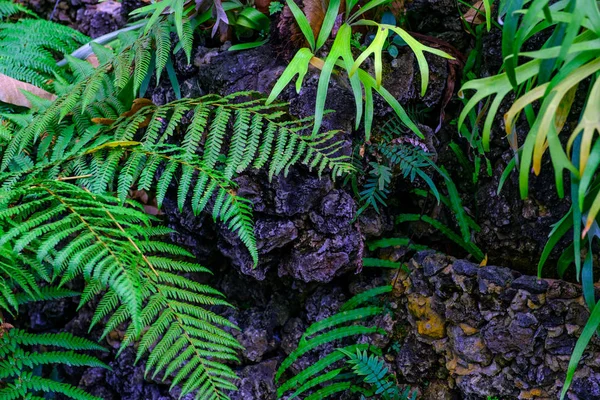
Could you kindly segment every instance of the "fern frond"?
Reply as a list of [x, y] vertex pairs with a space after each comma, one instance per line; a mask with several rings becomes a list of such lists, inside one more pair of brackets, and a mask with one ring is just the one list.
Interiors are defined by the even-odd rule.
[[[344, 354], [335, 351], [330, 353], [326, 356], [321, 358], [317, 361], [288, 380], [283, 384], [278, 387], [278, 397], [282, 397], [284, 393], [297, 387], [298, 387], [300, 382], [307, 382], [311, 376], [315, 376], [322, 371], [333, 365], [340, 360], [344, 358]], [[357, 350], [364, 350], [368, 348], [369, 344], [358, 344], [345, 347], [343, 349], [350, 352], [353, 352]], [[324, 383], [324, 380], [318, 384]], [[295, 392], [295, 394], [301, 394], [296, 392]]]
[[308, 337], [322, 330], [336, 326], [344, 323], [362, 319], [381, 314], [384, 310], [380, 307], [376, 307], [373, 306], [369, 307], [359, 308], [346, 311], [342, 311], [313, 324], [308, 328], [300, 339], [301, 343], [306, 341]]
[[[206, 268], [171, 257], [190, 257], [190, 253], [174, 245], [151, 239], [155, 236], [167, 233], [171, 230], [150, 227], [151, 217], [134, 208], [119, 205], [118, 199], [90, 192], [68, 183], [57, 181], [37, 181], [31, 185], [26, 182], [16, 185], [9, 191], [0, 191], [0, 219], [13, 226], [0, 236], [0, 242], [9, 243], [21, 253], [32, 254], [47, 261], [62, 278], [62, 284], [82, 274], [89, 283], [82, 299], [82, 304], [109, 288], [100, 300], [91, 323], [92, 327], [107, 318], [104, 336], [124, 322], [129, 325], [122, 349], [139, 337], [143, 327], [150, 327], [142, 336], [138, 350], [138, 359], [148, 354], [147, 373], [172, 376], [173, 385], [181, 384], [184, 393], [196, 392], [198, 398], [226, 398], [222, 393], [236, 388], [231, 382], [236, 374], [223, 361], [237, 361], [237, 352], [241, 347], [232, 335], [222, 328], [236, 329], [235, 325], [208, 308], [216, 306], [230, 306], [218, 291], [172, 272], [176, 271], [205, 272]], [[19, 335], [20, 343], [31, 345], [50, 341], [66, 348], [72, 343], [58, 335], [34, 337]], [[69, 353], [62, 360], [71, 364], [92, 363], [90, 359]], [[61, 356], [53, 353], [39, 359], [32, 356], [30, 363], [51, 362]], [[48, 253], [49, 240], [57, 250]], [[70, 231], [69, 235], [61, 235], [65, 231]]]
[[25, 7], [20, 4], [10, 1], [6, 1], [2, 0], [4, 1], [0, 1], [0, 19], [4, 19], [8, 17], [12, 16], [16, 14], [26, 14], [35, 18], [38, 17], [32, 12]]
[[353, 309], [360, 305], [372, 300], [377, 296], [382, 294], [389, 293], [394, 289], [390, 284], [386, 286], [381, 286], [369, 289], [354, 296], [341, 306], [340, 311], [345, 311]]
[[[50, 80], [54, 80], [58, 76], [67, 77], [65, 70], [60, 68], [56, 64], [55, 54], [63, 55], [71, 53], [83, 44], [89, 41], [88, 37], [73, 29], [53, 22], [35, 18], [24, 18], [14, 22], [0, 22], [0, 41], [3, 45], [0, 49], [0, 72], [13, 78], [24, 81], [43, 88], [47, 90], [51, 90]], [[19, 13], [28, 17], [35, 16], [20, 5], [5, 1], [0, 1], [0, 20], [8, 16]]]
[[[275, 380], [279, 381], [284, 373], [301, 357], [309, 352], [327, 344], [351, 337], [376, 333], [385, 334], [380, 328], [361, 325], [360, 321], [382, 314], [384, 309], [379, 306], [368, 306], [360, 308], [355, 308], [381, 294], [391, 292], [391, 286], [385, 286], [371, 289], [356, 296], [349, 300], [337, 314], [312, 324], [304, 333], [300, 340], [297, 348], [283, 361], [276, 374]], [[287, 391], [294, 390], [292, 398], [306, 391], [325, 385], [324, 387], [314, 392], [311, 396], [318, 394], [324, 396], [332, 390], [331, 394], [336, 393], [337, 388], [341, 390], [342, 386], [332, 386], [332, 380], [341, 375], [343, 371], [339, 369], [329, 369], [344, 357], [342, 353], [335, 351], [323, 357], [315, 363], [283, 383], [278, 390], [278, 397], [283, 396]], [[355, 352], [369, 347], [365, 344], [355, 344], [343, 348], [347, 351]], [[351, 387], [344, 385], [345, 390]], [[345, 325], [352, 322], [354, 325]]]
[[[0, 329], [0, 378], [6, 385], [0, 389], [0, 398], [5, 399], [32, 398], [31, 396], [40, 392], [49, 394], [54, 393], [59, 393], [76, 400], [99, 400], [99, 398], [89, 395], [84, 391], [71, 385], [58, 382], [38, 376], [34, 373], [34, 369], [40, 366], [62, 364], [76, 366], [97, 367], [111, 369], [95, 357], [79, 352], [92, 350], [105, 352], [104, 348], [86, 339], [80, 338], [67, 333], [51, 334], [33, 334], [22, 330], [5, 328], [9, 325], [1, 324]], [[50, 346], [68, 350], [66, 351], [42, 351], [28, 350], [27, 347]]]
[[366, 350], [364, 351], [357, 350], [353, 353], [343, 349], [337, 349], [348, 357], [347, 363], [351, 365], [353, 372], [364, 380], [364, 382], [373, 386], [375, 390], [373, 394], [387, 400], [406, 399], [406, 397], [402, 395], [400, 390], [393, 380], [389, 379], [388, 370], [383, 360], [373, 354], [369, 355]]

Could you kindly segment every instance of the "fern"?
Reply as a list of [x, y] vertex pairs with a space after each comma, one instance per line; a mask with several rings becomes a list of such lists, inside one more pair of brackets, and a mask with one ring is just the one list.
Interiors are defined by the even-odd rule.
[[0, 310], [6, 311], [12, 315], [16, 315], [18, 310], [19, 305], [36, 301], [53, 300], [68, 297], [74, 297], [79, 295], [79, 293], [68, 289], [51, 286], [40, 286], [41, 282], [49, 283], [51, 274], [48, 268], [47, 264], [40, 262], [33, 257], [15, 252], [9, 244], [1, 245], [0, 260]]
[[[406, 388], [402, 392], [395, 382], [391, 379], [386, 366], [382, 359], [373, 354], [368, 354], [366, 350], [361, 351], [358, 348], [354, 353], [345, 349], [337, 349], [341, 352], [348, 358], [347, 363], [352, 366], [352, 371], [358, 376], [362, 378], [364, 382], [370, 385], [374, 388], [373, 396], [386, 400], [392, 400], [409, 399], [410, 388]], [[415, 391], [412, 398], [417, 397]]]
[[[9, 244], [13, 252], [51, 266], [53, 277], [60, 277], [60, 286], [80, 276], [84, 277], [87, 284], [81, 299], [80, 307], [98, 295], [103, 294], [93, 317], [91, 326], [106, 320], [104, 336], [124, 322], [129, 325], [122, 349], [142, 336], [138, 348], [138, 359], [148, 354], [147, 373], [164, 372], [163, 379], [173, 375], [173, 384], [181, 383], [183, 392], [197, 391], [198, 398], [223, 398], [222, 391], [236, 388], [229, 381], [236, 376], [222, 361], [236, 360], [236, 353], [240, 346], [231, 334], [224, 331], [221, 327], [236, 328], [233, 324], [208, 309], [213, 306], [229, 306], [218, 291], [178, 275], [183, 272], [209, 272], [205, 268], [179, 259], [192, 256], [188, 251], [153, 238], [172, 232], [168, 229], [151, 227], [152, 218], [130, 203], [121, 207], [117, 198], [93, 193], [69, 183], [53, 180], [37, 180], [18, 183], [9, 190], [0, 191], [0, 221], [9, 228], [0, 237], [0, 243]], [[143, 334], [143, 327], [150, 327]]]
[[[0, 41], [2, 45], [0, 49], [0, 72], [13, 78], [50, 90], [52, 86], [49, 81], [67, 75], [56, 64], [55, 54], [69, 54], [91, 39], [75, 30], [53, 22], [39, 19], [35, 15], [28, 11], [22, 6], [4, 0], [0, 0]], [[16, 22], [3, 21], [8, 17], [18, 13], [31, 18], [20, 19]]]
[[359, 197], [362, 204], [357, 213], [359, 215], [371, 206], [378, 214], [380, 206], [387, 206], [387, 200], [394, 173], [398, 173], [404, 178], [413, 183], [417, 176], [426, 183], [439, 202], [440, 195], [436, 185], [426, 171], [429, 167], [445, 177], [447, 174], [440, 169], [433, 161], [430, 154], [417, 145], [410, 142], [387, 138], [383, 143], [367, 147], [367, 151], [380, 156], [382, 162], [370, 162], [370, 167], [363, 189], [359, 193]]
[[[79, 400], [98, 400], [99, 398], [88, 394], [84, 391], [69, 384], [59, 382], [39, 376], [35, 371], [38, 367], [60, 365], [95, 367], [110, 369], [107, 365], [100, 361], [95, 357], [81, 353], [81, 351], [105, 351], [104, 348], [88, 340], [73, 336], [67, 333], [51, 334], [33, 334], [13, 328], [10, 324], [4, 323], [0, 318], [0, 379], [4, 384], [0, 391], [0, 399], [40, 398], [40, 394], [47, 396], [61, 394], [69, 398]], [[46, 350], [47, 346], [65, 349], [61, 351]]]
[[26, 14], [35, 17], [35, 14], [30, 11], [25, 7], [17, 3], [14, 3], [10, 1], [0, 1], [0, 19], [4, 19], [18, 14]]
[[387, 206], [387, 195], [389, 192], [389, 186], [391, 182], [392, 174], [390, 168], [384, 165], [379, 164], [375, 162], [370, 162], [371, 169], [363, 190], [360, 193], [360, 200], [363, 204], [356, 213], [359, 215], [370, 206], [374, 208], [377, 213], [380, 213], [378, 205]]
[[[297, 348], [283, 361], [278, 370], [275, 377], [276, 382], [279, 382], [284, 373], [290, 369], [296, 360], [310, 352], [329, 343], [338, 343], [342, 339], [377, 333], [386, 334], [383, 330], [375, 326], [361, 325], [363, 321], [383, 313], [383, 308], [378, 305], [358, 307], [365, 303], [374, 300], [378, 295], [390, 292], [392, 286], [385, 286], [371, 289], [355, 296], [343, 305], [339, 312], [323, 320], [313, 323], [305, 332], [301, 338]], [[315, 390], [308, 398], [323, 399], [330, 395], [353, 388], [351, 382], [340, 383], [336, 381], [343, 375], [344, 368], [335, 368], [343, 358], [343, 353], [333, 351], [280, 385], [278, 389], [278, 396], [282, 397], [286, 392], [293, 391], [290, 398], [294, 398], [307, 391]], [[370, 346], [366, 344], [353, 344], [342, 349], [349, 352], [364, 351]]]
[[[120, 117], [108, 127], [99, 131], [89, 128], [82, 138], [59, 136], [52, 156], [38, 154], [39, 163], [33, 168], [26, 168], [0, 175], [0, 181], [8, 188], [11, 182], [35, 175], [60, 179], [73, 175], [77, 181], [96, 194], [115, 189], [122, 202], [132, 187], [142, 190], [156, 190], [159, 207], [171, 184], [179, 177], [177, 196], [180, 210], [187, 202], [197, 215], [211, 203], [213, 219], [221, 221], [236, 232], [249, 251], [256, 265], [258, 257], [253, 229], [251, 203], [235, 194], [235, 186], [230, 179], [249, 168], [253, 159], [252, 168], [268, 168], [269, 177], [281, 173], [287, 174], [291, 166], [299, 162], [316, 169], [319, 175], [328, 167], [334, 177], [352, 170], [345, 155], [337, 155], [341, 142], [334, 140], [335, 131], [323, 133], [313, 137], [302, 133], [310, 128], [310, 121], [285, 120], [280, 105], [265, 106], [262, 98], [235, 103], [244, 98], [242, 93], [225, 97], [212, 95], [197, 99], [180, 100], [158, 107], [147, 103], [133, 115]], [[36, 140], [27, 126], [8, 144], [3, 163], [8, 167], [26, 146], [21, 140], [30, 139], [32, 147]], [[194, 117], [184, 132], [178, 132], [181, 121], [190, 111], [194, 111]], [[181, 142], [182, 146], [167, 144], [172, 137]], [[164, 170], [158, 180], [154, 179], [158, 168]], [[147, 125], [143, 134], [137, 132], [143, 125]], [[222, 153], [228, 154], [221, 162]]]

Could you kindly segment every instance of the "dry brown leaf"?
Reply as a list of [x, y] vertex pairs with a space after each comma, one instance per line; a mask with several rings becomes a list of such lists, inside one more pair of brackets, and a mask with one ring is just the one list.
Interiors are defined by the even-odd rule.
[[137, 113], [140, 109], [154, 104], [151, 99], [142, 98], [138, 98], [134, 100], [132, 106], [130, 110], [122, 114], [122, 116], [129, 117], [130, 117]]
[[317, 38], [324, 20], [326, 10], [326, 6], [322, 2], [321, 0], [305, 0], [303, 10], [311, 27], [313, 31], [314, 37]]
[[479, 266], [482, 267], [487, 266], [488, 259], [488, 255], [486, 253], [484, 259], [480, 262]]
[[143, 207], [145, 213], [150, 215], [157, 216], [163, 215], [163, 213], [158, 207], [151, 205], [144, 205]]
[[31, 104], [22, 92], [21, 90], [24, 90], [44, 99], [51, 100], [56, 99], [56, 96], [42, 89], [30, 84], [15, 79], [0, 73], [0, 101], [6, 103], [24, 107], [30, 108]]
[[112, 125], [115, 121], [114, 119], [106, 118], [95, 117], [90, 120], [95, 124], [108, 126]]
[[94, 68], [97, 68], [99, 66], [99, 62], [97, 57], [96, 55], [92, 53], [91, 55], [86, 58], [86, 61], [91, 64]]
[[[133, 102], [130, 110], [120, 115], [123, 117], [130, 117], [136, 114], [139, 110], [143, 108], [154, 104], [150, 99], [142, 98], [136, 98]], [[109, 126], [113, 124], [116, 120], [108, 118], [92, 118], [91, 121], [96, 124]], [[141, 122], [138, 128], [144, 128], [149, 124], [150, 120], [150, 116], [148, 116], [145, 121]]]
[[477, 25], [485, 23], [485, 14], [487, 11], [484, 6], [481, 0], [475, 3], [463, 16], [463, 19], [468, 23]]
[[149, 196], [147, 192], [144, 190], [133, 190], [131, 191], [130, 192], [129, 197], [134, 200], [138, 200], [143, 204], [148, 204], [149, 200]]

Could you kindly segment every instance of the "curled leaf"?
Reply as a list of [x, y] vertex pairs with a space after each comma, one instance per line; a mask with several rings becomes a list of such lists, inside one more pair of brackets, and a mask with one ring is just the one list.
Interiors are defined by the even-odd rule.
[[24, 107], [31, 108], [32, 104], [27, 98], [23, 91], [28, 92], [40, 98], [53, 101], [56, 97], [55, 95], [28, 83], [20, 81], [0, 73], [0, 102], [11, 104]]

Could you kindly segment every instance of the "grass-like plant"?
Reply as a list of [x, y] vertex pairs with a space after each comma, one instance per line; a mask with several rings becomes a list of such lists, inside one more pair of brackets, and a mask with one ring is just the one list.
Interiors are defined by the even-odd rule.
[[[574, 263], [577, 279], [582, 281], [584, 294], [591, 316], [574, 349], [561, 395], [563, 399], [574, 376], [575, 369], [590, 339], [600, 324], [600, 308], [596, 304], [593, 292], [593, 266], [592, 247], [594, 238], [599, 237], [597, 218], [600, 207], [600, 182], [598, 172], [600, 161], [600, 141], [596, 140], [596, 132], [600, 132], [600, 79], [600, 8], [595, 0], [566, 0], [555, 2], [535, 0], [527, 4], [521, 0], [500, 2], [500, 13], [504, 18], [502, 41], [502, 51], [504, 58], [504, 72], [491, 77], [473, 80], [462, 86], [461, 93], [475, 89], [459, 118], [459, 128], [464, 124], [467, 115], [486, 99], [485, 118], [482, 136], [484, 149], [489, 150], [491, 129], [500, 105], [511, 92], [517, 96], [504, 118], [506, 134], [515, 154], [501, 181], [517, 166], [519, 170], [520, 195], [525, 199], [529, 193], [529, 178], [532, 170], [536, 175], [541, 172], [543, 156], [549, 151], [554, 171], [557, 191], [560, 197], [564, 197], [564, 176], [566, 171], [570, 176], [571, 210], [555, 225], [538, 265], [538, 271], [541, 276], [543, 266], [560, 239], [569, 231], [573, 232], [572, 243], [559, 259], [559, 273]], [[541, 49], [525, 52], [521, 50], [527, 40], [544, 31], [551, 34]], [[587, 92], [580, 116], [573, 116], [572, 109], [578, 91]], [[560, 133], [573, 126], [567, 122], [572, 117], [579, 121], [571, 130], [568, 142], [564, 146], [559, 137]], [[519, 129], [525, 129], [524, 144], [519, 147], [517, 137]], [[525, 121], [520, 118], [523, 113]]]
[[[373, 120], [373, 95], [376, 91], [390, 105], [401, 120], [416, 134], [422, 137], [422, 133], [410, 118], [397, 100], [382, 86], [383, 64], [383, 48], [388, 36], [392, 32], [400, 36], [416, 55], [421, 75], [421, 95], [425, 94], [429, 79], [429, 69], [424, 54], [426, 52], [447, 58], [453, 58], [440, 50], [421, 44], [402, 28], [369, 20], [361, 19], [365, 13], [389, 3], [389, 0], [372, 0], [361, 6], [358, 5], [358, 0], [346, 0], [342, 8], [341, 0], [330, 0], [320, 29], [316, 38], [306, 16], [293, 0], [286, 1], [309, 46], [298, 51], [275, 85], [269, 97], [268, 102], [274, 101], [288, 84], [295, 80], [296, 90], [300, 91], [305, 76], [310, 65], [321, 70], [316, 97], [314, 135], [319, 131], [324, 114], [328, 88], [332, 74], [338, 70], [345, 71], [348, 75], [356, 106], [355, 130], [359, 128], [360, 124], [364, 121], [365, 140], [369, 142]], [[372, 43], [355, 59], [352, 50], [352, 41], [353, 29], [359, 26], [370, 26], [376, 28], [376, 34]], [[324, 46], [331, 35], [337, 18], [341, 13], [342, 23], [339, 27], [332, 44], [325, 59], [319, 58], [317, 54]], [[373, 54], [375, 74], [375, 78], [359, 67]]]

